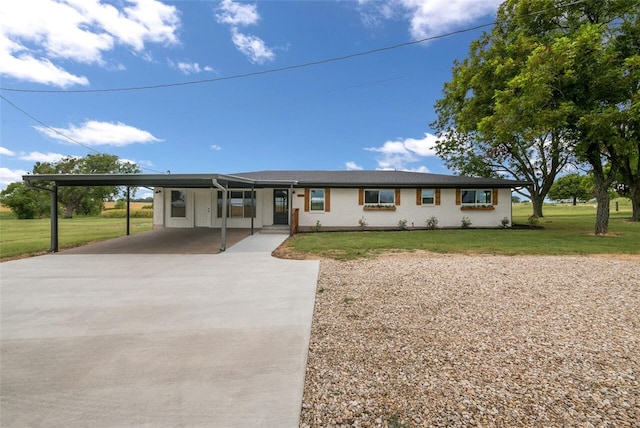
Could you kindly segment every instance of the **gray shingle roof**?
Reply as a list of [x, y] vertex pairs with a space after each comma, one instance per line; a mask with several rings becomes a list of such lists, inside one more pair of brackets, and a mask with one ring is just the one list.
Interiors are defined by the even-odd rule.
[[377, 188], [426, 187], [449, 188], [472, 187], [499, 188], [514, 188], [528, 185], [528, 182], [490, 178], [469, 177], [400, 171], [353, 171], [339, 170], [335, 171], [321, 170], [314, 171], [306, 170], [284, 170], [280, 171], [258, 171], [227, 175], [228, 174], [43, 174], [25, 175], [22, 179], [29, 182], [48, 181], [63, 186], [84, 186], [117, 185], [159, 187], [212, 188], [212, 180], [218, 180], [231, 187], [288, 187], [292, 185], [299, 187], [370, 187]]
[[368, 186], [387, 187], [426, 187], [453, 188], [463, 186], [477, 187], [512, 188], [526, 186], [529, 182], [491, 178], [471, 177], [435, 174], [415, 172], [399, 171], [367, 170], [354, 171], [340, 170], [333, 171], [327, 170], [284, 170], [280, 171], [266, 170], [268, 171], [245, 172], [231, 175], [258, 181], [276, 182], [283, 181], [297, 181], [299, 187], [312, 186], [341, 187], [364, 187]]

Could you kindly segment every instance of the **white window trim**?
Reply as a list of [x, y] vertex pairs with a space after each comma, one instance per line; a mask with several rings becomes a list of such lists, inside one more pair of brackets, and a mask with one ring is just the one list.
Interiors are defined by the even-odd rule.
[[[436, 189], [434, 188], [432, 189], [421, 189], [421, 206], [430, 207], [436, 206]], [[429, 191], [433, 192], [433, 202], [431, 203], [425, 203], [424, 200], [424, 193], [425, 191]]]
[[[187, 219], [187, 213], [188, 195], [186, 190], [180, 189], [171, 189], [169, 193], [169, 217], [172, 219]], [[184, 197], [184, 215], [180, 216], [174, 216], [174, 207], [175, 207], [173, 199], [173, 192], [180, 192]]]
[[[325, 213], [326, 211], [326, 190], [323, 188], [313, 188], [309, 190], [309, 212], [312, 213], [316, 214]], [[312, 195], [314, 191], [322, 191], [323, 196], [322, 197], [322, 208], [321, 210], [317, 209], [313, 209], [313, 199]]]

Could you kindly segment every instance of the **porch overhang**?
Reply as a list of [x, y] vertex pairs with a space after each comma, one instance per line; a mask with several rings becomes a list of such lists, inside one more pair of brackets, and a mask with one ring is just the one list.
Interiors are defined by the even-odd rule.
[[[29, 174], [22, 177], [25, 183], [32, 188], [51, 192], [52, 213], [51, 218], [51, 246], [48, 252], [58, 252], [58, 239], [57, 212], [55, 208], [57, 204], [57, 187], [108, 186], [145, 187], [204, 188], [216, 188], [222, 190], [227, 190], [232, 187], [237, 188], [262, 188], [276, 185], [293, 188], [298, 182], [294, 180], [259, 180], [224, 174]], [[223, 210], [221, 234], [221, 252], [226, 250], [226, 228], [227, 212]], [[129, 205], [127, 200], [127, 232], [129, 229]], [[41, 186], [50, 182], [51, 188]]]

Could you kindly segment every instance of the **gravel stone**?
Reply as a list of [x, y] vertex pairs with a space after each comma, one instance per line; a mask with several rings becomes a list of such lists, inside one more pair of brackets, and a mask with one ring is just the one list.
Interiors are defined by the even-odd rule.
[[375, 259], [343, 262], [322, 259], [315, 304], [300, 427], [451, 427], [474, 426], [529, 427], [575, 426], [590, 427], [640, 427], [640, 262], [592, 257], [490, 256], [419, 254], [389, 254]]

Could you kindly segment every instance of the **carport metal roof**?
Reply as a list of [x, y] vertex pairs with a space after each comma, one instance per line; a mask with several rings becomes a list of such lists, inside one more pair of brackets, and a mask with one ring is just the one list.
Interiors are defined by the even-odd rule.
[[259, 179], [223, 174], [35, 174], [33, 175], [26, 175], [22, 177], [25, 182], [33, 184], [40, 182], [51, 182], [58, 186], [117, 186], [140, 187], [171, 187], [194, 188], [207, 188], [216, 187], [215, 182], [228, 187], [264, 187], [274, 185], [296, 185], [298, 180]]
[[[57, 187], [106, 186], [152, 187], [201, 188], [217, 188], [222, 191], [223, 199], [222, 208], [221, 251], [226, 251], [227, 190], [231, 187], [245, 187], [258, 188], [275, 185], [292, 187], [297, 184], [297, 180], [286, 180], [270, 179], [262, 180], [222, 174], [35, 174], [22, 176], [28, 186], [51, 193], [51, 246], [48, 252], [58, 252], [58, 221], [57, 214], [58, 194]], [[129, 234], [129, 194], [127, 190], [127, 234]], [[39, 183], [53, 183], [53, 188], [40, 187]]]

